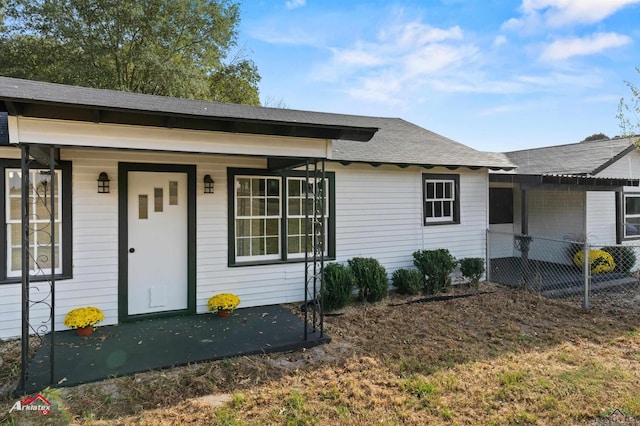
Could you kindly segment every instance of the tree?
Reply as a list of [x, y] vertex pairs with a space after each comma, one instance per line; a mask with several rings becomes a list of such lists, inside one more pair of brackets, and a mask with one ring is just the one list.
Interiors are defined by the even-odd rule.
[[[631, 92], [631, 98], [628, 104], [625, 98], [621, 98], [619, 104], [617, 117], [619, 120], [622, 136], [632, 136], [640, 134], [640, 88], [629, 81], [625, 81], [625, 83], [629, 88]], [[636, 71], [640, 74], [640, 67], [636, 67]]]
[[227, 101], [259, 105], [258, 84], [260, 77], [256, 66], [252, 61], [237, 55], [228, 60], [231, 50], [236, 47], [239, 6], [230, 0], [16, 0], [4, 7], [6, 29], [0, 35], [0, 75], [83, 86], [180, 97]]
[[602, 133], [598, 133], [594, 134], [591, 134], [593, 135], [587, 137], [580, 142], [585, 142], [601, 140], [608, 140], [610, 139], [606, 134]]

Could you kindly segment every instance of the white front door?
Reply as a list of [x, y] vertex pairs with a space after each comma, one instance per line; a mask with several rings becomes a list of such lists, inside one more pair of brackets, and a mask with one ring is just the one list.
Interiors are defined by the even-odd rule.
[[128, 315], [144, 314], [188, 309], [188, 214], [187, 173], [149, 172], [128, 171], [128, 178]]

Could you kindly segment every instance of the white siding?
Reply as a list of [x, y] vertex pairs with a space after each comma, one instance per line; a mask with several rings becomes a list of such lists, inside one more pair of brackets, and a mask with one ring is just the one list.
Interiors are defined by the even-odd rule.
[[[596, 192], [589, 192], [587, 198], [587, 228], [590, 241], [594, 244], [610, 245], [616, 243], [616, 228], [617, 224], [616, 217], [615, 192], [609, 192], [604, 193]], [[640, 154], [637, 150], [633, 150], [597, 174], [596, 177], [635, 179], [640, 179]], [[636, 193], [640, 192], [640, 188], [635, 187], [626, 186], [623, 191]], [[637, 241], [628, 241], [624, 244], [633, 244]]]
[[331, 166], [336, 172], [336, 207], [337, 261], [344, 262], [353, 257], [374, 257], [384, 265], [389, 273], [399, 268], [412, 266], [412, 252], [421, 249], [447, 248], [456, 257], [485, 257], [485, 244], [488, 219], [487, 201], [488, 197], [488, 180], [486, 172], [474, 172], [464, 169], [452, 171], [447, 169], [429, 169], [428, 173], [452, 173], [460, 175], [460, 224], [422, 226], [422, 170], [418, 168], [403, 169], [393, 166], [374, 167], [363, 165]]
[[640, 154], [637, 150], [633, 150], [600, 172], [595, 176], [599, 177], [633, 179], [640, 179]]
[[559, 242], [549, 241], [540, 241], [531, 245], [530, 259], [563, 263], [571, 263], [566, 254], [566, 245], [562, 243], [562, 239], [583, 239], [585, 234], [585, 192], [566, 190], [568, 191], [551, 191], [529, 190], [529, 234], [538, 237], [545, 237]]
[[[227, 167], [265, 168], [265, 159], [234, 156], [179, 154], [79, 149], [62, 149], [61, 157], [73, 163], [73, 279], [58, 281], [56, 289], [56, 329], [64, 329], [62, 322], [66, 313], [74, 307], [93, 305], [100, 307], [105, 313], [104, 325], [118, 323], [118, 162], [197, 164], [197, 281], [196, 302], [197, 312], [205, 312], [207, 299], [217, 292], [234, 292], [242, 299], [241, 307], [301, 301], [304, 297], [304, 263], [293, 263], [262, 266], [228, 267]], [[455, 257], [485, 257], [485, 231], [488, 220], [488, 180], [486, 171], [430, 169], [428, 173], [459, 173], [461, 192], [461, 224], [422, 226], [422, 170], [417, 168], [404, 169], [393, 166], [374, 167], [363, 165], [344, 166], [331, 164], [327, 168], [336, 172], [336, 242], [337, 260], [343, 262], [355, 256], [374, 257], [380, 260], [390, 273], [398, 268], [412, 266], [412, 252], [421, 249], [448, 248]], [[0, 338], [20, 335], [20, 284], [0, 285]], [[97, 194], [97, 176], [104, 170], [111, 178], [111, 193]], [[209, 173], [215, 182], [215, 194], [203, 194], [203, 177]], [[34, 318], [45, 318], [46, 312], [33, 313]]]
[[606, 192], [592, 191], [587, 193], [586, 197], [587, 203], [587, 221], [586, 226], [588, 239], [591, 244], [600, 245], [611, 245], [616, 243], [616, 217], [615, 192]]

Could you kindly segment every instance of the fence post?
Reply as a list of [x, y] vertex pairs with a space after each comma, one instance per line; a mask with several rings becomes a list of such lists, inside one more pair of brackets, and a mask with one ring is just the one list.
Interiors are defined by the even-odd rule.
[[490, 248], [491, 250], [490, 240], [491, 234], [489, 229], [487, 227], [486, 232], [486, 267], [485, 272], [487, 281], [491, 281], [491, 265]]
[[583, 250], [583, 255], [584, 253], [583, 259], [584, 259], [583, 263], [584, 277], [584, 292], [583, 309], [589, 309], [589, 295], [590, 273], [589, 254], [590, 246], [587, 240], [585, 239]]

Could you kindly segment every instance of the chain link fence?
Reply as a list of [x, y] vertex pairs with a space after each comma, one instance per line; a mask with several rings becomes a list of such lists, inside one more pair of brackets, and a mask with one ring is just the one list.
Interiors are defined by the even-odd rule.
[[487, 280], [524, 289], [549, 298], [562, 299], [586, 308], [594, 306], [640, 309], [640, 246], [623, 245], [601, 246], [591, 245], [587, 242], [548, 238], [528, 235], [488, 231], [487, 240]]

